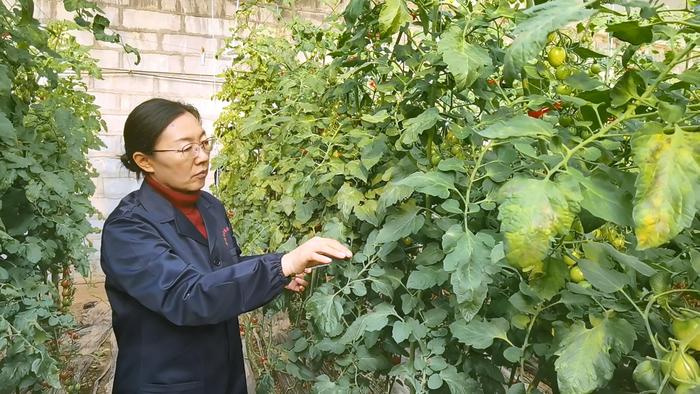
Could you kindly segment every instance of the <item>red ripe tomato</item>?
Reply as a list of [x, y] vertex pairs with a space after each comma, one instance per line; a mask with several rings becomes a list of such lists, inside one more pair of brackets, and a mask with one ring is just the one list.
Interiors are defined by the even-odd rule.
[[544, 107], [538, 110], [529, 110], [528, 112], [528, 116], [539, 119], [543, 117], [545, 113], [546, 113], [551, 109], [548, 107]]

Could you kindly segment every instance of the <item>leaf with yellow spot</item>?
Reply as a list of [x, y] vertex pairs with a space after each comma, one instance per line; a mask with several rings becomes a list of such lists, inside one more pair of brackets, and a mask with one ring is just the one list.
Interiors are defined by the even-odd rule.
[[577, 183], [566, 177], [562, 177], [557, 181], [517, 178], [511, 180], [504, 184], [499, 193], [500, 206], [498, 219], [501, 220], [501, 230], [505, 238], [505, 252], [507, 260], [524, 271], [541, 271], [543, 266], [542, 262], [549, 252], [551, 242], [555, 236], [566, 234], [569, 230], [576, 215], [580, 209], [581, 194]]
[[660, 132], [662, 126], [657, 123], [647, 125], [632, 141], [633, 159], [640, 169], [635, 185], [636, 191], [634, 202], [633, 215], [639, 251], [667, 243], [692, 223], [696, 210], [698, 187], [700, 183], [700, 134], [684, 132], [678, 128], [671, 136]]

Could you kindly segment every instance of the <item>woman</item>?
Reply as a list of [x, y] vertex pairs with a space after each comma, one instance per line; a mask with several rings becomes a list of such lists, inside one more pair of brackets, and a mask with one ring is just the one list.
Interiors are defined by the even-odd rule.
[[242, 257], [221, 202], [202, 190], [207, 174], [212, 141], [203, 131], [197, 110], [191, 106], [162, 99], [151, 99], [137, 106], [127, 118], [124, 129], [125, 152], [121, 161], [130, 170], [146, 177], [140, 189], [127, 195], [106, 220], [102, 235], [101, 264], [106, 276], [106, 290], [113, 312], [113, 325], [119, 347], [114, 388], [114, 393], [246, 393], [243, 358], [237, 316], [265, 304], [279, 294], [285, 286], [292, 291], [303, 291], [307, 284], [302, 274], [313, 266], [351, 257], [351, 252], [337, 241], [323, 238], [314, 238], [288, 253]]

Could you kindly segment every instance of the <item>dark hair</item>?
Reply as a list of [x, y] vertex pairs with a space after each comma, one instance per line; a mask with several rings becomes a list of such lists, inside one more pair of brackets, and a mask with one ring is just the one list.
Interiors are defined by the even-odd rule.
[[200, 115], [196, 108], [191, 105], [159, 98], [153, 98], [142, 103], [135, 107], [128, 116], [124, 126], [124, 140], [125, 152], [120, 158], [122, 163], [127, 169], [136, 173], [138, 178], [142, 172], [141, 168], [133, 161], [133, 154], [137, 152], [148, 154], [152, 153], [157, 139], [171, 122], [183, 114], [188, 113], [192, 114], [198, 121], [202, 121]]

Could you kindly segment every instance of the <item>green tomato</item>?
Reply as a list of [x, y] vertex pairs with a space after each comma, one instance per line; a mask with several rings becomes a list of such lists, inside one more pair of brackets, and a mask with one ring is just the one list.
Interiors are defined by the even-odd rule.
[[562, 64], [562, 65], [558, 66], [555, 71], [555, 75], [556, 79], [561, 80], [563, 80], [567, 78], [572, 74], [572, 70], [566, 65]]
[[700, 317], [686, 320], [675, 319], [672, 324], [672, 332], [677, 339], [688, 342], [688, 347], [696, 351], [700, 351]]
[[633, 372], [633, 379], [637, 388], [641, 391], [658, 389], [661, 383], [661, 377], [657, 368], [651, 360], [645, 360], [637, 365]]
[[671, 283], [671, 274], [666, 271], [660, 271], [655, 274], [649, 279], [649, 283], [652, 291], [657, 295], [666, 291], [670, 289]]
[[570, 277], [573, 282], [578, 283], [582, 282], [585, 278], [583, 273], [579, 266], [573, 266], [570, 270]]
[[696, 394], [700, 393], [700, 383], [699, 385], [691, 384], [681, 384], [677, 386], [675, 390], [675, 394]]
[[661, 367], [664, 374], [669, 374], [671, 382], [677, 385], [684, 383], [700, 382], [700, 367], [695, 359], [686, 353], [676, 351], [678, 352], [669, 352], [663, 359]]
[[558, 67], [563, 64], [566, 60], [567, 55], [565, 49], [561, 47], [554, 47], [549, 50], [547, 57], [548, 61], [552, 67]]
[[547, 36], [547, 42], [549, 43], [553, 43], [557, 38], [557, 33], [555, 30], [554, 32], [550, 32]]
[[572, 91], [570, 87], [564, 84], [559, 84], [556, 88], [556, 93], [560, 95], [569, 95], [571, 92]]
[[573, 125], [574, 123], [574, 121], [572, 117], [568, 115], [561, 115], [559, 119], [559, 124], [563, 127], [569, 127]]
[[597, 63], [593, 63], [590, 67], [590, 72], [593, 74], [598, 74], [602, 71], [602, 67]]
[[460, 146], [458, 145], [453, 145], [450, 149], [451, 152], [453, 156], [455, 156], [459, 154], [462, 150]]
[[577, 261], [567, 255], [565, 255], [563, 256], [563, 260], [569, 267], [576, 265]]
[[441, 158], [438, 153], [437, 155], [434, 151], [433, 154], [431, 158], [431, 164], [434, 166], [436, 166], [440, 163], [441, 159]]

